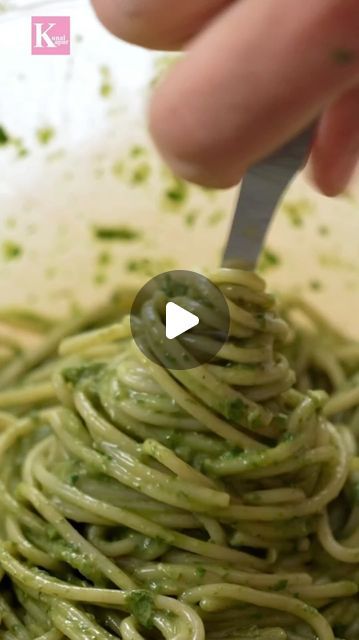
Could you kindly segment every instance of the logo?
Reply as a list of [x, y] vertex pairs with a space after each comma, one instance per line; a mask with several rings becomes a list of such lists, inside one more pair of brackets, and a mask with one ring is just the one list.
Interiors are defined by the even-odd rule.
[[70, 17], [66, 16], [33, 16], [31, 19], [31, 34], [32, 38], [31, 47], [31, 51], [32, 55], [70, 55]]

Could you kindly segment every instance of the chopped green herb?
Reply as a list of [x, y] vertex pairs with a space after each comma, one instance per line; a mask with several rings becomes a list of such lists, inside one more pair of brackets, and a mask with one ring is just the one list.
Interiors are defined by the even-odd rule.
[[343, 270], [355, 271], [356, 267], [345, 259], [340, 257], [341, 256], [334, 255], [330, 253], [323, 253], [318, 256], [319, 262], [323, 267], [332, 268], [345, 269]]
[[101, 65], [99, 70], [101, 77], [101, 83], [99, 88], [99, 92], [102, 97], [107, 98], [112, 94], [113, 90], [113, 86], [111, 82], [111, 75], [110, 68], [106, 65]]
[[10, 240], [8, 241], [3, 242], [2, 247], [2, 251], [4, 259], [9, 261], [12, 260], [19, 258], [22, 254], [23, 251], [21, 246], [18, 244]]
[[261, 255], [258, 266], [258, 271], [263, 273], [269, 269], [274, 268], [280, 265], [281, 260], [278, 254], [273, 251], [269, 249], [264, 249]]
[[357, 58], [357, 53], [350, 49], [344, 47], [340, 47], [332, 51], [331, 58], [332, 56], [333, 61], [341, 65], [345, 65], [354, 62]]
[[134, 169], [131, 176], [131, 183], [134, 184], [142, 184], [147, 180], [150, 175], [151, 171], [151, 168], [149, 164], [145, 162], [143, 162]]
[[106, 65], [100, 65], [99, 70], [102, 77], [106, 77], [105, 78], [110, 76], [110, 68]]
[[224, 453], [222, 457], [223, 458], [227, 460], [233, 459], [238, 457], [242, 455], [243, 452], [242, 451], [240, 448], [235, 446], [235, 447], [232, 448]]
[[173, 204], [179, 205], [184, 203], [187, 197], [188, 193], [188, 187], [186, 183], [182, 180], [174, 177], [173, 181], [165, 191], [165, 200]]
[[161, 260], [152, 260], [148, 258], [134, 258], [129, 260], [126, 264], [126, 270], [130, 273], [139, 273], [150, 277], [158, 274], [167, 270], [167, 271], [173, 269], [175, 265], [170, 258], [167, 259], [165, 258]]
[[137, 591], [132, 591], [126, 598], [126, 603], [129, 607], [130, 611], [142, 626], [149, 629], [153, 627], [153, 617], [154, 613], [153, 600], [152, 596], [148, 592], [139, 590]]
[[222, 410], [224, 415], [227, 419], [236, 423], [241, 423], [245, 417], [247, 413], [246, 406], [244, 402], [239, 398], [231, 401], [225, 402]]
[[105, 241], [133, 241], [138, 239], [141, 237], [141, 233], [137, 230], [133, 228], [124, 226], [118, 227], [94, 227], [93, 231], [95, 238]]
[[148, 271], [151, 269], [151, 261], [148, 259], [144, 258], [142, 259], [132, 259], [127, 262], [126, 267], [127, 271], [134, 273], [135, 272], [141, 272], [147, 275]]
[[55, 136], [55, 131], [53, 127], [47, 126], [37, 129], [36, 134], [37, 139], [39, 143], [43, 145], [47, 145]]
[[279, 580], [272, 588], [273, 591], [281, 591], [286, 589], [288, 584], [288, 580], [282, 579], [284, 580]]
[[256, 408], [248, 413], [248, 424], [254, 429], [260, 429], [263, 425], [263, 421], [259, 411]]
[[200, 566], [199, 565], [196, 569], [196, 574], [199, 578], [203, 578], [204, 577], [206, 573], [206, 569], [204, 567]]
[[29, 156], [29, 150], [24, 147], [22, 147], [18, 149], [18, 153], [17, 154], [19, 158], [26, 157], [28, 154]]
[[17, 151], [17, 156], [21, 158], [21, 157], [25, 157], [29, 153], [28, 149], [24, 146], [23, 140], [19, 137], [15, 137], [10, 140], [11, 143]]
[[143, 156], [146, 152], [146, 151], [145, 147], [138, 145], [134, 145], [130, 150], [129, 155], [133, 158], [138, 158], [139, 156]]
[[177, 362], [176, 358], [173, 356], [167, 353], [165, 355], [165, 366], [169, 368], [172, 368], [176, 366]]
[[104, 81], [100, 86], [99, 92], [101, 96], [106, 98], [110, 96], [111, 95], [113, 91], [113, 87], [111, 83], [107, 81]]
[[179, 296], [183, 296], [188, 295], [189, 287], [186, 283], [182, 282], [176, 281], [174, 277], [167, 273], [161, 280], [160, 286], [164, 294], [169, 298], [173, 298]]
[[330, 231], [328, 227], [326, 225], [322, 225], [318, 227], [318, 231], [319, 235], [325, 236], [329, 235]]
[[85, 379], [87, 379], [97, 375], [103, 370], [105, 364], [99, 363], [93, 363], [95, 364], [81, 366], [77, 367], [68, 367], [62, 371], [62, 375], [65, 381], [66, 382], [75, 385]]
[[10, 137], [9, 136], [5, 130], [3, 126], [0, 126], [0, 146], [4, 146], [5, 145], [10, 141]]
[[100, 266], [105, 266], [111, 263], [112, 258], [111, 254], [107, 251], [102, 251], [102, 252], [98, 254], [97, 260], [97, 264]]
[[74, 486], [75, 485], [76, 485], [80, 477], [81, 476], [77, 473], [75, 473], [70, 476], [69, 481], [70, 485]]
[[288, 431], [284, 433], [280, 439], [281, 442], [290, 442], [294, 440], [294, 434]]

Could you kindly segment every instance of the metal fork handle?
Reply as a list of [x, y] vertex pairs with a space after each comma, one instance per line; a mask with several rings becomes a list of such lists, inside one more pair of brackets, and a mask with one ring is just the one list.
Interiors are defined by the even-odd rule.
[[271, 155], [250, 168], [243, 178], [240, 193], [223, 259], [223, 266], [240, 266], [247, 269], [254, 269], [263, 246], [266, 234], [279, 201], [282, 197], [293, 177], [303, 166], [310, 147], [314, 129], [310, 127]]

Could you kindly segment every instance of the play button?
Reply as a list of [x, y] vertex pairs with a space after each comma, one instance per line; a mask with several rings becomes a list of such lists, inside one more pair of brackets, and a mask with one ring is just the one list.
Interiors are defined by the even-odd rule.
[[226, 299], [219, 288], [203, 275], [190, 271], [177, 270], [163, 273], [149, 280], [139, 291], [132, 306], [130, 319], [132, 335], [137, 345], [146, 357], [167, 369], [179, 370], [190, 369], [220, 358], [222, 346], [227, 342], [229, 327], [229, 311]]
[[166, 338], [172, 340], [193, 328], [199, 324], [199, 317], [181, 307], [173, 302], [168, 302], [166, 305], [166, 318], [165, 322]]

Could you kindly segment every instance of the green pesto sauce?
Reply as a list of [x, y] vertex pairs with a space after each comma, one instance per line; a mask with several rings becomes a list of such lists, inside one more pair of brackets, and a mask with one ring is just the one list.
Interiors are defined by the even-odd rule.
[[279, 580], [272, 588], [272, 591], [282, 591], [286, 589], [288, 584], [288, 580], [282, 579], [283, 580]]
[[172, 270], [175, 266], [174, 262], [170, 258], [159, 260], [152, 260], [148, 258], [134, 258], [129, 260], [128, 260], [125, 266], [128, 273], [136, 273], [150, 277], [151, 277], [167, 270]]
[[260, 257], [258, 267], [258, 269], [262, 274], [270, 269], [277, 267], [281, 264], [281, 259], [279, 255], [270, 249], [264, 249]]
[[97, 264], [100, 266], [106, 266], [110, 264], [112, 260], [112, 258], [111, 254], [107, 251], [103, 251], [99, 253], [97, 257]]
[[101, 97], [108, 98], [112, 94], [113, 90], [113, 86], [111, 80], [111, 75], [110, 68], [106, 65], [101, 65], [99, 69], [101, 78], [101, 84], [100, 82], [99, 93]]
[[243, 455], [243, 451], [238, 447], [237, 446], [233, 447], [224, 453], [221, 457], [222, 459], [227, 460], [231, 460]]
[[164, 276], [161, 281], [161, 291], [169, 298], [173, 298], [179, 296], [184, 296], [188, 295], [189, 291], [189, 285], [183, 282], [176, 281], [175, 277], [167, 273]]
[[130, 157], [133, 158], [137, 158], [145, 155], [146, 153], [146, 148], [140, 145], [136, 145], [132, 146], [129, 152]]
[[225, 212], [222, 210], [215, 210], [214, 212], [210, 214], [207, 220], [208, 226], [217, 226], [225, 217]]
[[129, 608], [131, 613], [142, 626], [148, 629], [153, 628], [153, 619], [154, 611], [153, 598], [148, 592], [141, 590], [131, 591], [126, 598], [126, 603]]
[[7, 240], [9, 241], [4, 241], [2, 244], [2, 253], [3, 257], [6, 261], [10, 261], [18, 258], [22, 255], [23, 251], [22, 246], [17, 243], [13, 241]]
[[184, 218], [184, 222], [187, 227], [192, 228], [196, 223], [198, 219], [199, 215], [199, 211], [194, 210], [189, 212], [188, 212]]
[[136, 167], [132, 171], [130, 180], [133, 185], [143, 184], [147, 181], [151, 173], [151, 169], [150, 164], [146, 162], [142, 162]]
[[51, 142], [51, 140], [55, 137], [55, 133], [56, 133], [54, 128], [50, 126], [46, 126], [36, 130], [36, 137], [39, 143], [43, 145], [46, 145]]
[[0, 146], [3, 146], [10, 142], [10, 138], [3, 126], [0, 126]]
[[241, 399], [237, 398], [237, 399], [230, 401], [225, 401], [223, 404], [223, 408], [221, 405], [220, 409], [223, 413], [223, 414], [227, 419], [236, 423], [241, 423], [244, 418], [246, 417], [247, 413], [246, 405], [244, 403]]
[[18, 137], [12, 137], [10, 138], [9, 139], [9, 143], [14, 147], [17, 152], [17, 157], [21, 158], [27, 156], [29, 153], [29, 151], [24, 145], [22, 138]]
[[283, 203], [281, 208], [283, 212], [287, 217], [291, 224], [295, 227], [303, 227], [305, 217], [313, 212], [313, 204], [307, 199], [303, 198], [295, 201], [289, 201]]
[[137, 240], [141, 237], [141, 233], [137, 230], [133, 228], [126, 226], [110, 227], [106, 227], [94, 226], [93, 229], [93, 233], [95, 238], [102, 241], [133, 241]]
[[199, 565], [196, 569], [196, 573], [197, 577], [202, 578], [204, 577], [206, 573], [206, 569], [204, 567], [200, 566]]
[[68, 483], [72, 486], [76, 486], [76, 485], [80, 478], [80, 474], [78, 473], [74, 473], [70, 475], [68, 479]]
[[107, 81], [105, 81], [101, 83], [99, 90], [100, 95], [105, 98], [109, 97], [112, 93], [113, 91], [113, 87], [111, 83]]
[[75, 367], [68, 367], [62, 371], [62, 375], [65, 381], [66, 382], [71, 384], [76, 385], [86, 379], [91, 378], [99, 373], [103, 370], [105, 365], [101, 363], [94, 363], [94, 364]]
[[315, 291], [319, 291], [323, 289], [323, 285], [321, 281], [319, 280], [312, 280], [309, 282], [309, 286], [311, 290]]
[[178, 178], [173, 177], [172, 181], [165, 190], [164, 193], [165, 202], [172, 205], [179, 206], [184, 204], [187, 199], [188, 195], [188, 185], [182, 180]]
[[94, 284], [98, 286], [105, 284], [107, 281], [107, 276], [105, 273], [101, 272], [97, 273], [96, 273], [94, 277]]

